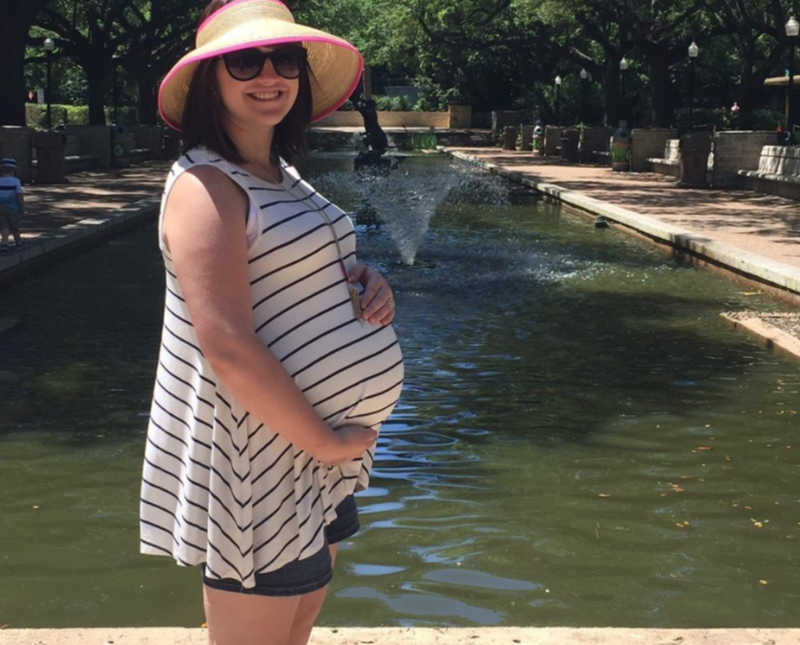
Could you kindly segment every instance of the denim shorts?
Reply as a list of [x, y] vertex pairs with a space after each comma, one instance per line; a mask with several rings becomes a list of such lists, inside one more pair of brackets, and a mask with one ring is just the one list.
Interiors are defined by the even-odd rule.
[[21, 214], [18, 208], [4, 205], [0, 205], [0, 228], [5, 228], [7, 227], [13, 231], [18, 228]]
[[325, 528], [326, 544], [316, 553], [309, 557], [291, 562], [276, 570], [263, 574], [255, 573], [255, 587], [245, 589], [239, 581], [232, 579], [211, 579], [203, 576], [203, 583], [210, 588], [241, 593], [271, 596], [288, 596], [306, 594], [321, 588], [328, 584], [332, 577], [333, 571], [328, 545], [337, 543], [355, 534], [359, 528], [358, 512], [354, 497], [350, 495], [337, 506], [337, 518]]

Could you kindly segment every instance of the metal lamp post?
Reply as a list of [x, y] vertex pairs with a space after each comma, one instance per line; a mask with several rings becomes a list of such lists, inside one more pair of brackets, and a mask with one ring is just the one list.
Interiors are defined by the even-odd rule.
[[46, 122], [48, 130], [52, 128], [51, 111], [51, 60], [52, 52], [55, 47], [55, 43], [51, 38], [47, 37], [42, 44], [45, 51], [46, 65]]
[[693, 129], [693, 110], [694, 98], [695, 76], [695, 61], [699, 54], [699, 48], [693, 40], [687, 50], [690, 62], [690, 92], [689, 115], [689, 129]]
[[581, 80], [581, 96], [580, 113], [579, 117], [581, 122], [585, 124], [585, 103], [586, 87], [589, 76], [589, 74], [585, 68], [581, 68], [579, 75]]
[[790, 55], [789, 74], [787, 88], [787, 104], [786, 109], [785, 140], [787, 144], [792, 144], [794, 139], [793, 132], [794, 123], [792, 106], [792, 93], [794, 70], [794, 51], [797, 37], [800, 32], [800, 22], [792, 15], [785, 25], [785, 32], [790, 44]]
[[560, 75], [557, 75], [554, 80], [555, 102], [554, 100], [555, 106], [556, 125], [560, 125], [559, 95], [560, 87], [562, 83], [562, 79]]
[[[621, 101], [624, 107], [625, 104], [625, 73], [629, 67], [629, 63], [623, 55], [619, 63], [621, 91], [620, 89]], [[620, 111], [620, 120], [628, 122], [625, 113], [625, 108], [623, 107]]]
[[112, 57], [112, 120], [115, 127], [119, 124], [118, 117], [118, 104], [119, 100], [118, 89], [117, 71], [118, 59], [118, 54], [114, 53]]

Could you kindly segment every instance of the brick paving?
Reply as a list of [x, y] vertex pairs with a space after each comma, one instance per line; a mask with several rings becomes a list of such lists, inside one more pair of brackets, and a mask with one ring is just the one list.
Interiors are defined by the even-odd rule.
[[67, 175], [67, 183], [47, 185], [25, 185], [25, 215], [20, 226], [24, 241], [29, 241], [69, 224], [125, 206], [160, 194], [170, 162], [152, 161], [127, 168], [108, 171], [85, 171]]

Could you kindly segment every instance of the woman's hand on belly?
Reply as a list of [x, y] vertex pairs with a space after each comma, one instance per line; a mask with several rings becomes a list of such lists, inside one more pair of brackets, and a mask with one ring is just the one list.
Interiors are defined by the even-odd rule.
[[377, 432], [371, 428], [354, 424], [347, 424], [334, 429], [333, 438], [317, 457], [319, 461], [327, 465], [336, 465], [350, 461], [359, 457], [374, 444], [378, 436]]
[[386, 278], [379, 272], [365, 264], [360, 263], [353, 266], [349, 271], [348, 278], [351, 283], [361, 283], [365, 288], [361, 295], [360, 302], [362, 310], [362, 318], [371, 324], [382, 325], [388, 325], [393, 321], [395, 312], [394, 298], [392, 290]]

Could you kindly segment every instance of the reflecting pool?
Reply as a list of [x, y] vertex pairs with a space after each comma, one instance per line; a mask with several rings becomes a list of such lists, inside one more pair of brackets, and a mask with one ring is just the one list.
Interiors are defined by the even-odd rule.
[[[708, 626], [798, 626], [800, 597], [800, 440], [798, 436], [799, 366], [724, 324], [718, 313], [738, 309], [782, 310], [785, 306], [754, 289], [676, 262], [662, 251], [613, 229], [596, 230], [589, 219], [515, 192], [507, 204], [487, 203], [477, 191], [473, 200], [450, 193], [427, 224], [412, 266], [405, 265], [385, 228], [359, 227], [360, 257], [384, 269], [397, 292], [397, 330], [406, 356], [406, 385], [400, 406], [382, 431], [371, 488], [359, 497], [363, 530], [344, 546], [320, 623], [331, 625], [521, 625]], [[153, 226], [147, 226], [4, 289], [3, 309], [21, 324], [0, 336], [2, 412], [0, 419], [0, 625], [21, 626], [200, 625], [200, 571], [178, 568], [165, 559], [138, 555], [137, 517], [140, 468], [160, 327], [163, 281]], [[323, 161], [316, 166], [332, 198], [353, 209], [360, 199], [340, 161]], [[397, 171], [428, 176], [454, 172], [443, 159], [407, 159]]]

